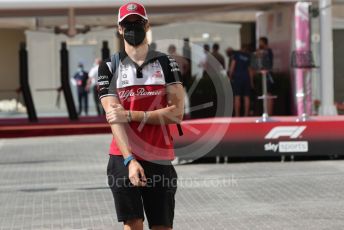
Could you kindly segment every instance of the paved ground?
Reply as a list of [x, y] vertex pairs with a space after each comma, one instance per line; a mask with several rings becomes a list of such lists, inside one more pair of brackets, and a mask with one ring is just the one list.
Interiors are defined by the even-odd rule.
[[[175, 229], [179, 230], [194, 229], [216, 230], [233, 229], [274, 229], [339, 229], [344, 229], [344, 161], [327, 161], [321, 162], [270, 163], [250, 163], [219, 165], [191, 165], [177, 166], [177, 171], [180, 177], [176, 208]], [[95, 136], [34, 138], [11, 140], [0, 140], [0, 229], [121, 229], [121, 225], [116, 222], [113, 202], [110, 191], [106, 186], [105, 170], [107, 162], [107, 152], [110, 136], [105, 135]]]

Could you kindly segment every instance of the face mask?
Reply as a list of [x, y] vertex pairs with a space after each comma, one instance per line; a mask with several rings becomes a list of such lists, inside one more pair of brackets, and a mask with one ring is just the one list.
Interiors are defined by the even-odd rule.
[[84, 71], [83, 70], [83, 68], [79, 67], [78, 70], [80, 72]]
[[144, 26], [139, 24], [133, 24], [135, 25], [128, 26], [124, 31], [124, 38], [129, 44], [133, 46], [137, 46], [141, 44], [144, 40], [146, 36], [146, 34]]

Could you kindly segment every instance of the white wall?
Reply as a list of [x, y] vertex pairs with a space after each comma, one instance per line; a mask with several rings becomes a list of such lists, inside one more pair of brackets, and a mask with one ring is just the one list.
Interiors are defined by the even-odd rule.
[[[24, 30], [16, 29], [0, 29], [0, 51], [1, 49], [0, 56], [0, 100], [7, 99], [12, 99], [17, 97], [15, 90], [19, 88], [19, 52], [20, 42], [25, 42]], [[14, 90], [12, 91], [5, 91], [3, 90]], [[22, 97], [19, 98], [22, 99]]]
[[[39, 116], [43, 116], [50, 115], [54, 116], [59, 115], [66, 115], [67, 112], [63, 95], [61, 98], [61, 107], [57, 109], [56, 105], [57, 91], [48, 91], [40, 92], [36, 90], [40, 89], [57, 88], [61, 86], [60, 79], [60, 56], [61, 42], [66, 41], [68, 49], [72, 52], [72, 56], [70, 53], [70, 73], [73, 73], [75, 69], [74, 63], [81, 61], [87, 63], [88, 68], [96, 56], [97, 57], [101, 57], [102, 42], [105, 40], [109, 42], [109, 47], [112, 52], [117, 49], [115, 36], [113, 30], [106, 30], [91, 32], [77, 36], [73, 38], [69, 38], [64, 35], [56, 35], [50, 32], [30, 31], [26, 31], [26, 36], [29, 59], [29, 76], [32, 93], [37, 112]], [[94, 57], [85, 57], [85, 60], [74, 52], [79, 46], [90, 46], [94, 48]], [[93, 103], [93, 98], [91, 94], [89, 96], [89, 101]]]
[[257, 33], [256, 31], [257, 40], [263, 36], [268, 37], [269, 41], [269, 45], [272, 49], [274, 53], [274, 71], [279, 72], [290, 73], [290, 55], [294, 45], [294, 6], [286, 6], [284, 7], [280, 7], [269, 11], [263, 12], [257, 14]]

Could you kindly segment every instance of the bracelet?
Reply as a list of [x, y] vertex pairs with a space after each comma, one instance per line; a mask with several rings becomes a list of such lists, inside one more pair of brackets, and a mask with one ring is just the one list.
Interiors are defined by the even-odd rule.
[[130, 110], [128, 110], [128, 117], [127, 118], [129, 124], [132, 120], [132, 115]]
[[144, 111], [143, 121], [141, 122], [146, 123], [148, 119], [148, 115], [146, 111]]
[[124, 163], [125, 167], [127, 167], [131, 161], [135, 159], [136, 158], [132, 155], [130, 155], [130, 156], [125, 159], [124, 158]]

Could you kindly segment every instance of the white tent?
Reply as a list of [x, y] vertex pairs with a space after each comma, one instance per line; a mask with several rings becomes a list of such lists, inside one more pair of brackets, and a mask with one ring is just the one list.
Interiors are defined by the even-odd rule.
[[[39, 28], [45, 28], [52, 29], [58, 26], [64, 28], [73, 26], [80, 27], [90, 26], [91, 27], [114, 27], [118, 8], [124, 2], [120, 0], [46, 0], [0, 0], [0, 28], [18, 28], [35, 30]], [[255, 17], [257, 12], [266, 10], [286, 4], [299, 2], [296, 0], [201, 0], [165, 1], [167, 0], [143, 0], [141, 1], [147, 8], [151, 22], [154, 25], [171, 23], [172, 22], [196, 21], [235, 22], [255, 21]], [[310, 2], [320, 3], [321, 28], [322, 58], [321, 66], [323, 79], [322, 84], [322, 114], [334, 114], [333, 97], [333, 53], [332, 49], [328, 49], [328, 44], [332, 44], [332, 19], [337, 27], [344, 27], [344, 0], [314, 0]], [[336, 7], [327, 7], [334, 5]]]

